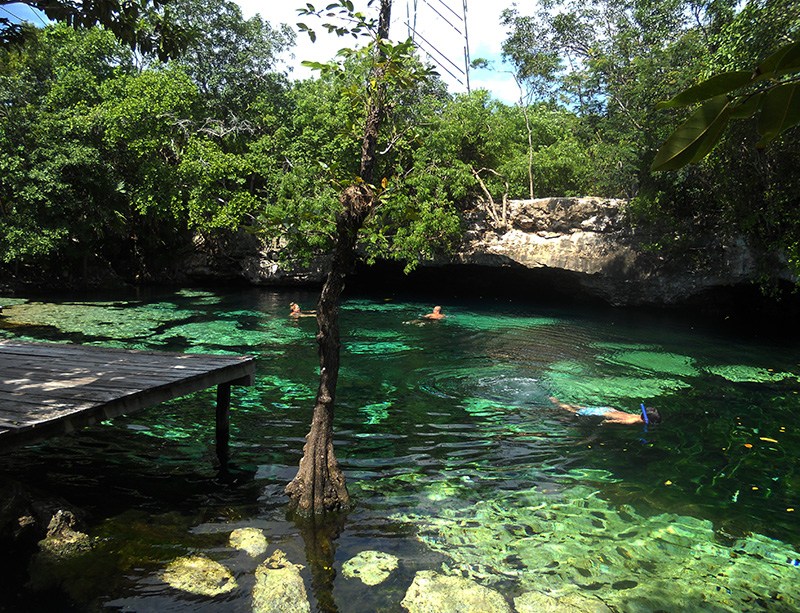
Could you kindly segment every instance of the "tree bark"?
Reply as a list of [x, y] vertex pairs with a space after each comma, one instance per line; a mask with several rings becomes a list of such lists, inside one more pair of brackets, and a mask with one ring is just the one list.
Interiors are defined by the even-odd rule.
[[346, 509], [349, 505], [349, 498], [343, 474], [335, 457], [333, 446], [333, 429], [334, 407], [340, 362], [339, 304], [347, 272], [351, 271], [355, 261], [355, 246], [358, 232], [373, 204], [373, 191], [365, 184], [347, 188], [339, 198], [343, 208], [337, 219], [336, 243], [332, 257], [329, 271], [317, 305], [318, 332], [317, 337], [320, 365], [320, 377], [310, 432], [307, 436], [304, 451], [297, 474], [286, 490], [290, 497], [292, 509], [303, 515], [315, 514]]
[[[317, 307], [318, 332], [317, 336], [320, 364], [320, 379], [311, 425], [297, 474], [286, 490], [290, 498], [290, 509], [301, 515], [317, 515], [349, 508], [350, 500], [343, 473], [334, 454], [333, 441], [333, 426], [335, 399], [340, 363], [339, 306], [346, 276], [354, 266], [358, 233], [375, 204], [375, 197], [371, 184], [374, 179], [378, 134], [385, 112], [385, 88], [380, 47], [376, 45], [376, 61], [370, 81], [377, 84], [369, 97], [362, 146], [360, 168], [360, 182], [345, 189], [340, 198], [341, 209], [336, 221], [335, 244], [331, 258], [329, 271]], [[379, 41], [388, 37], [392, 0], [381, 0], [378, 30], [377, 34]]]

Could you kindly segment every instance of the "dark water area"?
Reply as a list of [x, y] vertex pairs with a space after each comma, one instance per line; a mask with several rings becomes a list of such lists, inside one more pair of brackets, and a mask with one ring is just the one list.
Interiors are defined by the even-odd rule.
[[[351, 294], [342, 306], [342, 368], [337, 400], [336, 449], [356, 506], [342, 520], [325, 579], [314, 574], [320, 566], [300, 525], [287, 520], [284, 487], [295, 473], [310, 420], [318, 370], [314, 318], [288, 319], [290, 300], [313, 309], [315, 293], [241, 289], [221, 291], [189, 290], [58, 298], [4, 297], [0, 337], [155, 350], [247, 354], [257, 356], [256, 386], [234, 389], [231, 419], [232, 478], [220, 478], [214, 458], [214, 389], [207, 390], [65, 436], [0, 455], [0, 477], [14, 479], [83, 510], [86, 532], [99, 543], [78, 565], [41, 578], [33, 571], [18, 574], [26, 584], [0, 594], [0, 610], [251, 611], [254, 568], [277, 548], [299, 565], [314, 610], [396, 611], [417, 570], [464, 576], [499, 591], [509, 602], [529, 592], [597, 597], [614, 610], [790, 611], [800, 609], [800, 521], [800, 347], [792, 334], [776, 335], [736, 327], [722, 319], [495, 297], [441, 299], [447, 319], [434, 322], [419, 319], [432, 305], [404, 293]], [[215, 599], [192, 595], [166, 585], [162, 571], [173, 559], [200, 552], [230, 568], [239, 586]], [[603, 425], [555, 407], [551, 395], [564, 402], [637, 411], [641, 402], [658, 408], [665, 419], [658, 427]], [[395, 555], [400, 564], [384, 583], [370, 587], [344, 573], [344, 563], [371, 549]], [[232, 529], [262, 528], [270, 546], [262, 557], [250, 557], [227, 544]]]

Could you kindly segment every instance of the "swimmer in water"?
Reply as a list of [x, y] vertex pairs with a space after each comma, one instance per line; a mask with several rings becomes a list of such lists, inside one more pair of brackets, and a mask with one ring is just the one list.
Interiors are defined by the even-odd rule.
[[314, 311], [306, 312], [302, 312], [299, 304], [295, 302], [291, 302], [289, 306], [290, 306], [290, 311], [289, 316], [295, 318], [311, 316], [316, 316], [316, 313]]
[[422, 316], [426, 319], [438, 320], [446, 317], [446, 315], [441, 312], [442, 308], [441, 306], [435, 306], [432, 311], [432, 312]]
[[618, 410], [612, 407], [581, 407], [560, 402], [555, 397], [549, 397], [550, 401], [557, 406], [568, 411], [580, 417], [603, 417], [603, 424], [610, 423], [630, 425], [641, 424], [655, 424], [661, 422], [661, 417], [659, 413], [656, 409], [642, 406], [642, 412], [638, 414], [633, 414]]

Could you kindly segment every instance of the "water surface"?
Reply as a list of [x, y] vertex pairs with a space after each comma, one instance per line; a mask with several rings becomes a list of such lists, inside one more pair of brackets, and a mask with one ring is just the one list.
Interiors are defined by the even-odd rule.
[[[187, 290], [147, 296], [49, 301], [4, 297], [0, 337], [171, 351], [247, 353], [258, 357], [256, 386], [234, 390], [231, 429], [233, 480], [221, 479], [214, 464], [214, 390], [208, 390], [0, 457], [0, 476], [10, 476], [86, 510], [88, 533], [101, 538], [94, 554], [57, 581], [80, 610], [162, 611], [249, 610], [254, 569], [259, 562], [227, 547], [227, 536], [236, 527], [262, 527], [271, 546], [301, 565], [314, 607], [342, 611], [396, 611], [416, 571], [427, 569], [466, 576], [502, 592], [510, 600], [528, 591], [590, 595], [621, 611], [684, 610], [796, 610], [800, 605], [800, 521], [800, 351], [793, 342], [736, 336], [684, 319], [492, 301], [443, 305], [448, 318], [434, 323], [418, 319], [432, 305], [410, 301], [349, 299], [342, 309], [343, 361], [336, 414], [336, 448], [355, 502], [335, 543], [333, 570], [327, 581], [312, 580], [313, 560], [298, 526], [286, 520], [284, 486], [294, 475], [310, 419], [317, 372], [314, 318], [288, 319], [289, 301], [313, 308], [313, 294], [255, 290], [220, 292]], [[171, 559], [200, 551], [232, 569], [240, 587], [215, 601], [183, 594], [164, 584], [159, 575]], [[552, 405], [548, 397], [583, 405], [610, 405], [634, 412], [642, 402], [660, 409], [665, 421], [658, 427], [609, 426], [578, 418]], [[341, 574], [341, 565], [361, 551], [378, 549], [399, 556], [400, 568], [383, 584], [370, 588]]]

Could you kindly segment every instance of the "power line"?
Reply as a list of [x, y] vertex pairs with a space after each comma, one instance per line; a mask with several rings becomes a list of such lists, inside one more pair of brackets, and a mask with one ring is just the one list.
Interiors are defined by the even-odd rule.
[[[27, 22], [30, 20], [21, 16], [13, 12], [4, 6], [0, 6], [0, 10], [5, 12], [18, 22], [21, 23]], [[42, 14], [40, 11], [29, 6], [26, 6], [33, 15], [46, 27], [49, 24], [42, 18]]]
[[[467, 0], [461, 0], [460, 14], [451, 4], [458, 6], [458, 0], [422, 0], [424, 6], [430, 10], [426, 19], [419, 19], [420, 9], [418, 0], [407, 0], [407, 18], [406, 25], [413, 42], [420, 49], [440, 68], [446, 72], [461, 85], [465, 85], [468, 93], [470, 89], [469, 75], [470, 65], [469, 41], [467, 23]], [[462, 60], [450, 50], [441, 50], [441, 44], [435, 44], [430, 40], [423, 35], [420, 30], [427, 32], [431, 29], [424, 29], [420, 24], [423, 20], [426, 25], [435, 27], [442, 22], [451, 28], [463, 41], [463, 68], [459, 65]], [[454, 72], [462, 76], [464, 80], [458, 76]]]
[[[439, 68], [441, 68], [462, 85], [465, 83], [449, 69], [436, 60], [433, 56], [433, 53], [437, 54], [440, 58], [448, 63], [459, 73], [464, 74], [464, 71], [448, 57], [422, 35], [412, 28], [411, 28], [410, 24], [406, 24], [411, 30], [415, 38], [414, 43], [417, 47], [425, 51], [429, 58], [438, 64]], [[423, 45], [418, 42], [416, 38], [421, 40], [426, 44]]]

